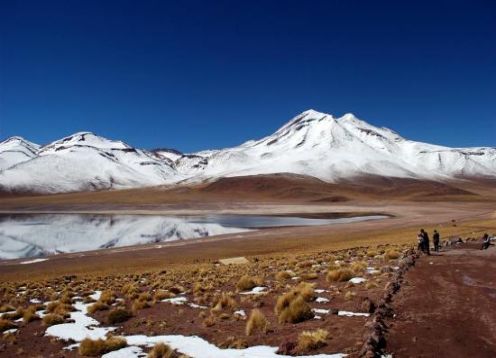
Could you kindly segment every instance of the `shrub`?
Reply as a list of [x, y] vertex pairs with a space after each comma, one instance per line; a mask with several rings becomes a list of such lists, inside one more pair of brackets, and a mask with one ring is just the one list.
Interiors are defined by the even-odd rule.
[[107, 305], [111, 305], [114, 302], [115, 298], [113, 294], [110, 290], [106, 290], [102, 292], [99, 299], [97, 300], [100, 302]]
[[279, 323], [289, 322], [290, 323], [297, 323], [315, 317], [309, 305], [305, 301], [303, 297], [299, 295], [295, 292], [289, 292], [279, 297], [276, 303], [275, 311], [278, 316]]
[[132, 313], [126, 309], [124, 308], [115, 308], [110, 311], [108, 315], [108, 320], [109, 324], [113, 324], [125, 322], [126, 321], [132, 317]]
[[346, 268], [339, 268], [341, 269], [337, 269], [329, 270], [326, 277], [328, 281], [335, 282], [342, 282], [347, 281], [353, 278], [353, 273], [350, 269]]
[[322, 347], [326, 344], [326, 340], [328, 336], [328, 330], [318, 329], [314, 331], [304, 331], [298, 335], [298, 340], [297, 347], [298, 351], [303, 352], [305, 351], [317, 349]]
[[371, 258], [377, 256], [378, 254], [379, 253], [375, 250], [367, 250], [367, 254], [366, 252], [367, 257]]
[[109, 308], [109, 306], [101, 301], [98, 301], [93, 304], [87, 307], [87, 309], [88, 313], [92, 314], [98, 311], [108, 310]]
[[155, 345], [149, 353], [148, 352], [147, 358], [175, 358], [176, 356], [175, 352], [166, 344], [160, 342], [160, 343], [155, 344]]
[[281, 271], [276, 273], [275, 278], [278, 281], [285, 281], [290, 279], [293, 277], [295, 277], [295, 273], [289, 270], [284, 270], [286, 271]]
[[391, 249], [389, 250], [387, 250], [384, 255], [385, 260], [389, 260], [398, 259], [400, 257], [400, 253], [398, 251]]
[[0, 307], [0, 313], [6, 313], [4, 312], [14, 311], [15, 309], [15, 307], [9, 304], [5, 304]]
[[53, 313], [58, 315], [63, 316], [67, 315], [73, 309], [71, 305], [63, 303], [59, 301], [53, 301], [55, 302], [50, 302], [47, 307], [46, 310], [47, 313]]
[[305, 301], [310, 301], [314, 299], [315, 298], [314, 285], [309, 283], [304, 282], [300, 282], [293, 290], [298, 295], [302, 296]]
[[368, 266], [366, 262], [362, 261], [356, 261], [351, 264], [351, 269], [355, 275], [362, 274], [363, 272], [367, 267]]
[[133, 300], [132, 308], [132, 312], [136, 313], [138, 311], [144, 308], [150, 307], [150, 304], [146, 301], [142, 301], [138, 299], [134, 301]]
[[31, 305], [26, 309], [24, 310], [23, 315], [23, 321], [26, 323], [39, 319], [39, 317], [36, 313], [36, 306]]
[[371, 281], [368, 281], [365, 286], [367, 288], [365, 289], [370, 289], [377, 288], [378, 286], [377, 284]]
[[13, 323], [10, 321], [6, 319], [0, 318], [0, 332], [3, 332], [10, 329], [17, 328], [17, 326]]
[[50, 326], [58, 324], [64, 323], [64, 318], [60, 315], [52, 313], [49, 313], [44, 316], [42, 320], [46, 326]]
[[265, 334], [267, 332], [268, 326], [268, 322], [264, 314], [258, 309], [253, 309], [251, 312], [246, 324], [246, 335], [250, 336], [255, 330], [262, 332]]
[[230, 295], [226, 293], [222, 293], [220, 297], [219, 296], [215, 302], [214, 301], [214, 306], [211, 311], [221, 311], [225, 309], [233, 310], [237, 307], [237, 303], [236, 302]]
[[310, 273], [305, 273], [301, 275], [301, 278], [304, 280], [314, 280], [318, 278], [318, 274], [315, 272], [308, 272]]
[[243, 275], [239, 280], [237, 284], [237, 289], [241, 291], [251, 290], [253, 288], [262, 284], [263, 282], [262, 278], [247, 276], [249, 275]]
[[87, 338], [81, 341], [79, 348], [79, 354], [83, 356], [97, 356], [126, 347], [127, 343], [125, 339], [121, 337], [110, 337], [105, 340], [101, 339], [93, 340]]
[[229, 336], [227, 339], [219, 344], [219, 348], [228, 349], [243, 349], [248, 347], [248, 343], [244, 339], [240, 338], [237, 338], [233, 336]]

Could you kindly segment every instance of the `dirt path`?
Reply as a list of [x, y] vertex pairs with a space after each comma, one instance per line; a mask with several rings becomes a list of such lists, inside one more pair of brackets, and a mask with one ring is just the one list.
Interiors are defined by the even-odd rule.
[[392, 353], [394, 357], [496, 357], [496, 311], [494, 307], [496, 300], [496, 248], [492, 247], [485, 251], [478, 250], [479, 244], [469, 244], [456, 249], [428, 257], [424, 256], [418, 261], [417, 266], [406, 274], [404, 284], [392, 303], [396, 314], [390, 325], [389, 333], [387, 337], [387, 352]]

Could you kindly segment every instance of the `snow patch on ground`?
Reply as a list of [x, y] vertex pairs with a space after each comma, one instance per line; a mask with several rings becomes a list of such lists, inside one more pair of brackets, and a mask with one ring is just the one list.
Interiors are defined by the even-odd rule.
[[355, 277], [351, 279], [350, 278], [349, 282], [354, 284], [358, 284], [362, 283], [366, 281], [366, 279], [361, 277]]
[[338, 314], [338, 316], [347, 316], [345, 317], [360, 316], [367, 317], [371, 315], [368, 313], [358, 313], [346, 311], [339, 311]]
[[327, 303], [331, 301], [327, 298], [323, 297], [317, 297], [317, 300], [316, 298], [315, 302], [320, 303]]
[[[199, 337], [195, 336], [169, 335], [149, 337], [142, 335], [126, 336], [129, 346], [151, 346], [161, 342], [167, 344], [174, 349], [193, 358], [246, 358], [250, 357], [263, 358], [290, 358], [290, 356], [275, 354], [279, 347], [260, 346], [256, 346], [243, 349], [221, 349]], [[338, 353], [339, 354], [323, 354], [308, 356], [299, 356], [299, 358], [340, 358], [346, 356]]]
[[35, 259], [27, 261], [23, 261], [19, 263], [22, 265], [37, 263], [42, 262], [49, 260], [46, 258], [38, 258], [40, 259]]
[[[85, 304], [81, 302], [77, 302], [73, 305], [76, 311], [70, 313], [70, 319], [75, 321], [72, 323], [65, 323], [51, 326], [47, 328], [45, 335], [56, 337], [63, 340], [72, 340], [79, 342], [86, 338], [94, 339], [104, 339], [108, 333], [116, 329], [113, 327], [97, 327], [100, 323], [91, 317], [87, 315], [87, 307], [91, 304]], [[100, 293], [95, 293], [94, 296], [98, 298]]]
[[185, 304], [188, 300], [187, 297], [181, 296], [177, 296], [179, 297], [176, 297], [165, 299], [160, 302], [164, 302], [169, 303], [176, 305], [181, 305]]
[[254, 287], [252, 290], [239, 293], [242, 295], [263, 294], [265, 294], [266, 293], [267, 287], [261, 286], [256, 286], [258, 287]]

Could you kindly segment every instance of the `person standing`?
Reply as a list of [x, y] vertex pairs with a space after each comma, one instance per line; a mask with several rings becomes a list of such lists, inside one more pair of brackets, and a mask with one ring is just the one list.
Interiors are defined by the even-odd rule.
[[488, 234], [486, 233], [485, 233], [482, 239], [483, 240], [482, 247], [481, 249], [484, 250], [488, 249], [491, 244], [491, 240]]
[[428, 254], [426, 255], [430, 255], [430, 246], [429, 237], [427, 233], [424, 229], [421, 229], [421, 233], [423, 238], [424, 252]]
[[424, 238], [422, 233], [420, 232], [417, 236], [417, 241], [418, 243], [417, 250], [420, 251], [424, 252]]
[[434, 246], [434, 250], [435, 252], [439, 252], [440, 244], [440, 235], [437, 230], [434, 230], [433, 239]]

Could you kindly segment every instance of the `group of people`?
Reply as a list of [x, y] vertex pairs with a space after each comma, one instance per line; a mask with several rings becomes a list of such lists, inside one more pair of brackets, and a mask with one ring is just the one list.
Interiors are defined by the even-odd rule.
[[[423, 229], [421, 229], [417, 236], [418, 244], [418, 250], [430, 255], [430, 241], [428, 233]], [[491, 245], [495, 245], [491, 241], [493, 240], [486, 232], [482, 238], [482, 250], [487, 250]], [[432, 238], [433, 238], [434, 251], [439, 252], [440, 248], [440, 235], [438, 231], [434, 230]], [[463, 243], [463, 241], [459, 238], [459, 242]]]
[[[430, 255], [430, 242], [428, 233], [423, 229], [422, 228], [417, 236], [418, 244], [418, 250], [422, 251], [428, 255]], [[433, 235], [434, 251], [438, 252], [440, 248], [440, 235], [437, 230], [434, 230]]]

